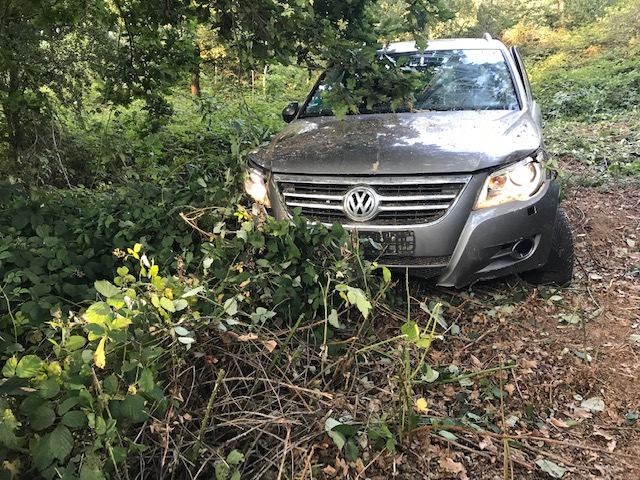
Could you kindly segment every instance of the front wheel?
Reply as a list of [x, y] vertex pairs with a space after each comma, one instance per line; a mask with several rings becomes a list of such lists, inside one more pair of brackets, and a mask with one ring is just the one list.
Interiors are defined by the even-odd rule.
[[547, 262], [542, 266], [534, 270], [520, 273], [519, 276], [527, 282], [534, 285], [549, 284], [554, 284], [558, 286], [567, 286], [571, 281], [573, 273], [574, 259], [574, 244], [573, 237], [569, 222], [567, 217], [563, 210], [558, 209], [555, 220], [553, 233], [551, 250]]

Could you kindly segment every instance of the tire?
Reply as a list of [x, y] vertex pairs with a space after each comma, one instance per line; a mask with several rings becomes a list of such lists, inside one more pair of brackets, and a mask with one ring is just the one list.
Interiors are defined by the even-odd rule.
[[563, 210], [558, 209], [555, 220], [551, 248], [547, 262], [542, 266], [534, 270], [520, 273], [519, 276], [527, 282], [534, 285], [553, 284], [559, 286], [566, 286], [571, 282], [573, 274], [574, 258], [574, 243], [571, 228], [567, 217]]

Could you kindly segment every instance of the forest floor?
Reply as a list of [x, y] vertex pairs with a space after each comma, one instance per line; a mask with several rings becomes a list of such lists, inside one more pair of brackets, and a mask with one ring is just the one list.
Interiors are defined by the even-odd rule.
[[[563, 207], [572, 225], [576, 249], [574, 280], [568, 288], [533, 287], [514, 277], [476, 284], [464, 290], [441, 289], [424, 282], [411, 282], [409, 290], [417, 305], [410, 316], [423, 327], [430, 315], [417, 306], [422, 302], [440, 301], [450, 330], [433, 343], [424, 361], [440, 373], [440, 379], [413, 379], [410, 390], [402, 386], [404, 363], [391, 344], [369, 351], [365, 338], [377, 342], [397, 336], [407, 314], [380, 312], [364, 333], [356, 329], [342, 334], [340, 343], [354, 346], [337, 359], [300, 339], [309, 326], [294, 332], [287, 330], [243, 338], [222, 333], [202, 340], [209, 352], [177, 375], [175, 384], [183, 387], [174, 394], [186, 400], [184, 411], [192, 411], [171, 421], [172, 438], [193, 438], [194, 421], [215, 391], [210, 428], [200, 433], [212, 452], [201, 465], [200, 474], [234, 448], [245, 454], [241, 478], [290, 479], [521, 479], [640, 479], [640, 235], [640, 191], [638, 181], [606, 178], [570, 158], [562, 164], [566, 172]], [[414, 406], [426, 426], [413, 430], [396, 445], [375, 446], [376, 440], [384, 442], [398, 432], [402, 408], [406, 412]], [[152, 463], [162, 460], [161, 477], [170, 477], [165, 460], [171, 443], [168, 439], [144, 455]], [[340, 436], [330, 431], [336, 420], [343, 424]], [[223, 369], [226, 375], [223, 381], [215, 374]], [[386, 431], [386, 413], [393, 421]], [[447, 383], [445, 372], [456, 378]], [[402, 405], [402, 393], [410, 400]], [[402, 279], [395, 288], [404, 289]]]
[[[481, 372], [515, 361], [519, 366], [508, 374], [494, 374], [490, 381], [476, 381], [466, 386], [455, 384], [424, 389], [422, 393], [428, 404], [428, 417], [465, 419], [468, 426], [447, 428], [445, 438], [432, 427], [414, 433], [403, 449], [376, 458], [355, 478], [497, 479], [623, 479], [640, 478], [640, 358], [640, 191], [637, 181], [605, 179], [583, 164], [567, 158], [562, 165], [566, 173], [564, 209], [571, 220], [576, 249], [574, 280], [568, 289], [533, 288], [514, 278], [477, 284], [467, 291], [452, 292], [419, 284], [413, 296], [441, 300], [445, 305], [446, 318], [460, 327], [460, 335], [433, 344], [428, 360], [434, 366], [454, 365], [461, 371]], [[485, 414], [478, 416], [462, 415], [465, 411]], [[486, 428], [473, 433], [484, 419]], [[335, 478], [346, 478], [346, 468]]]

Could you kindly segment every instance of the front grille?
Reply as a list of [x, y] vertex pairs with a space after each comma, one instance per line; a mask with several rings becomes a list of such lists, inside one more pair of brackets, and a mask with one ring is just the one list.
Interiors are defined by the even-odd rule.
[[352, 188], [359, 186], [372, 187], [379, 199], [377, 216], [364, 223], [368, 225], [414, 225], [430, 223], [442, 217], [453, 204], [471, 177], [457, 175], [451, 176], [389, 177], [357, 177], [299, 176], [275, 175], [274, 180], [290, 214], [296, 208], [301, 209], [301, 215], [310, 220], [330, 224], [335, 222], [354, 225], [360, 223], [347, 217], [343, 208], [345, 196]]

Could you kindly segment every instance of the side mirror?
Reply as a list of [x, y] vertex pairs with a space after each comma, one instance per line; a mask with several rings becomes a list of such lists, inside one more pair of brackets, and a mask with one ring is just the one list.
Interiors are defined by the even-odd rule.
[[282, 113], [282, 117], [285, 122], [289, 123], [294, 120], [299, 110], [299, 102], [291, 102], [283, 109]]

